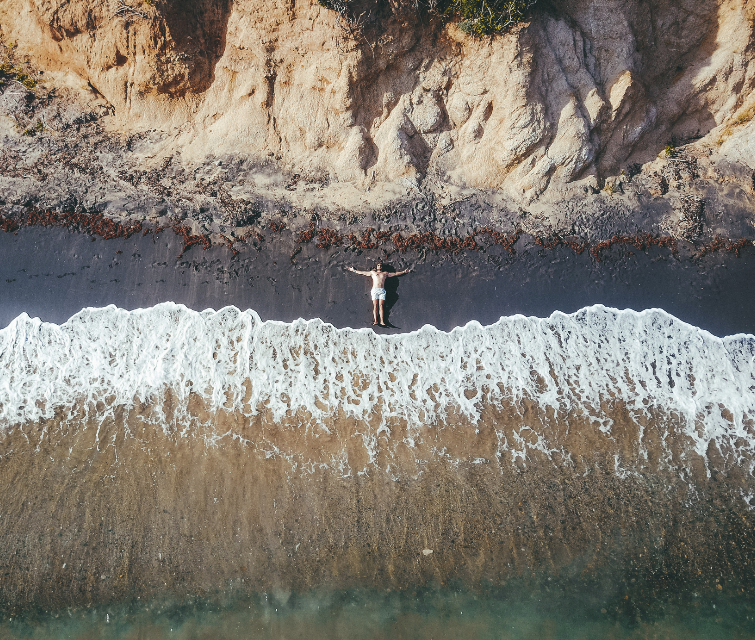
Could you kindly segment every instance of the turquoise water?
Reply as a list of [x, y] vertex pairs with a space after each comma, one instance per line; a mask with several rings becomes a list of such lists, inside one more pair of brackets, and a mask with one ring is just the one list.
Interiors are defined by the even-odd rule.
[[0, 638], [98, 638], [118, 640], [244, 638], [313, 640], [323, 638], [358, 640], [420, 638], [535, 639], [539, 640], [588, 638], [643, 639], [705, 638], [740, 639], [755, 637], [755, 600], [751, 593], [726, 594], [716, 588], [706, 593], [668, 593], [658, 597], [623, 581], [565, 581], [546, 579], [513, 581], [505, 587], [476, 593], [451, 587], [425, 588], [409, 592], [379, 592], [372, 590], [337, 591], [324, 589], [305, 593], [282, 591], [239, 597], [227, 593], [208, 600], [133, 602], [127, 605], [71, 609], [50, 613], [37, 612], [20, 619], [5, 618], [0, 627]]

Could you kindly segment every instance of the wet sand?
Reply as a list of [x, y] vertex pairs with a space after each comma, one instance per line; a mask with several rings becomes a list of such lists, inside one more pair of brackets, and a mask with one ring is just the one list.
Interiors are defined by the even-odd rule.
[[[489, 454], [493, 428], [515, 431], [520, 426], [508, 407], [481, 421], [477, 437], [464, 423], [435, 425], [417, 454], [398, 444], [393, 466], [346, 478], [319, 464], [307, 473], [285, 449], [298, 450], [303, 457], [317, 455], [293, 425], [277, 425], [262, 417], [249, 423], [227, 415], [212, 421], [222, 433], [232, 420], [252, 445], [227, 435], [211, 447], [198, 429], [187, 437], [141, 421], [138, 415], [153, 409], [143, 406], [130, 411], [116, 407], [110, 419], [76, 424], [52, 420], [16, 429], [4, 438], [0, 482], [4, 501], [0, 529], [0, 610], [13, 615], [25, 609], [55, 610], [169, 596], [177, 599], [288, 590], [371, 588], [406, 591], [425, 585], [461, 585], [474, 591], [503, 586], [513, 579], [541, 576], [603, 584], [604, 596], [618, 604], [630, 593], [633, 606], [645, 611], [670, 593], [685, 592], [738, 594], [752, 591], [755, 553], [751, 513], [743, 501], [730, 498], [753, 483], [719, 457], [711, 463], [712, 478], [708, 479], [698, 458], [692, 482], [666, 467], [651, 436], [649, 460], [622, 478], [612, 470], [614, 452], [638, 447], [632, 424], [621, 425], [616, 446], [594, 426], [572, 424], [572, 435], [552, 439], [567, 454], [550, 459], [532, 454], [526, 465], [471, 461], [478, 454]], [[434, 444], [470, 450], [469, 461], [458, 463], [435, 455], [418, 469], [412, 457], [432, 448]], [[346, 418], [331, 425], [334, 439], [347, 441], [347, 456], [360, 455], [351, 435], [363, 427]], [[267, 451], [258, 432], [264, 432], [282, 453], [270, 456]], [[561, 430], [570, 420], [557, 420], [552, 427]], [[607, 415], [621, 420], [621, 410]]]
[[23, 228], [16, 233], [0, 233], [0, 328], [22, 313], [60, 324], [84, 307], [114, 305], [127, 309], [146, 307], [170, 300], [197, 310], [233, 305], [256, 310], [263, 319], [291, 320], [318, 317], [339, 327], [372, 326], [368, 279], [344, 271], [345, 266], [367, 269], [379, 258], [397, 270], [414, 265], [415, 272], [389, 281], [390, 332], [415, 330], [428, 323], [446, 331], [474, 320], [488, 325], [507, 315], [520, 314], [546, 317], [556, 310], [569, 313], [595, 303], [638, 310], [659, 307], [687, 322], [720, 336], [738, 333], [755, 333], [755, 247], [744, 247], [739, 258], [722, 250], [696, 259], [689, 245], [681, 245], [678, 257], [663, 247], [640, 251], [623, 246], [607, 249], [599, 263], [586, 251], [580, 255], [564, 245], [550, 250], [537, 246], [526, 234], [516, 243], [513, 257], [498, 245], [457, 255], [429, 252], [385, 255], [383, 250], [359, 252], [341, 248], [324, 250], [304, 244], [293, 266], [288, 258], [296, 246], [290, 233], [269, 234], [259, 249], [247, 244], [236, 257], [226, 247], [191, 248], [180, 258], [183, 243], [169, 229], [160, 234], [108, 240], [60, 229]]

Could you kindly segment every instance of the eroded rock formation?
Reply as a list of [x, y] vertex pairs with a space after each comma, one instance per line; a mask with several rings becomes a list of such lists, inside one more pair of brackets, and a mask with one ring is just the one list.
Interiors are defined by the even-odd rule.
[[160, 131], [159, 142], [150, 148], [149, 159], [181, 155], [184, 162], [202, 162], [208, 158], [239, 157], [272, 163], [277, 170], [307, 181], [342, 185], [331, 191], [333, 200], [347, 203], [345, 184], [351, 196], [371, 190], [374, 202], [402, 194], [417, 183], [436, 190], [491, 189], [518, 206], [559, 202], [617, 183], [636, 166], [653, 161], [667, 144], [688, 145], [699, 156], [713, 156], [752, 189], [753, 154], [747, 152], [753, 138], [755, 1], [747, 0], [556, 0], [538, 3], [529, 21], [501, 37], [472, 39], [454, 26], [396, 3], [366, 3], [361, 35], [351, 36], [339, 24], [337, 14], [310, 0], [270, 3], [253, 0], [174, 0], [86, 2], [82, 0], [0, 0], [1, 37], [43, 70], [46, 86], [88, 85], [108, 109], [107, 128], [112, 132]]

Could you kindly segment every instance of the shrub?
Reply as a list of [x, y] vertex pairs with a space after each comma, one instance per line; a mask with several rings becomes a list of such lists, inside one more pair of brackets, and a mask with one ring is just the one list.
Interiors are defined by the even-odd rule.
[[733, 130], [730, 126], [726, 126], [716, 141], [716, 146], [721, 146], [725, 141], [728, 138], [733, 134]]
[[[0, 66], [0, 80], [5, 78], [17, 81], [28, 89], [33, 90], [37, 85], [36, 79], [21, 66], [14, 63], [13, 58], [13, 53], [16, 46], [15, 42], [5, 46], [5, 59]], [[24, 64], [28, 65], [30, 61], [26, 60]]]
[[338, 25], [351, 37], [355, 39], [360, 39], [362, 35], [363, 24], [365, 11], [356, 16], [353, 7], [352, 0], [318, 0], [319, 5], [325, 8], [336, 12]]
[[451, 0], [443, 11], [443, 15], [450, 18], [461, 19], [456, 25], [462, 32], [475, 37], [481, 37], [504, 32], [511, 27], [525, 20], [527, 11], [535, 4], [536, 0]]
[[[524, 21], [527, 13], [537, 0], [413, 0], [411, 10], [438, 16], [445, 20], [456, 21], [459, 29], [470, 36], [480, 37], [502, 33], [515, 25]], [[358, 11], [354, 8], [355, 0], [318, 0], [320, 6], [337, 12], [346, 25], [360, 20], [354, 16]], [[400, 2], [390, 2], [391, 10], [395, 12], [406, 8], [406, 4]]]
[[744, 112], [740, 113], [734, 121], [737, 125], [741, 125], [745, 124], [750, 121], [755, 117], [755, 106], [752, 106]]
[[13, 78], [15, 75], [15, 68], [10, 61], [6, 59], [0, 66], [0, 77], [5, 78], [5, 77], [9, 78]]
[[16, 79], [24, 86], [29, 89], [33, 89], [37, 86], [37, 82], [32, 76], [25, 72], [19, 70], [16, 74]]
[[36, 135], [45, 131], [45, 127], [41, 119], [37, 119], [35, 125], [26, 129], [22, 131], [22, 136], [33, 137]]

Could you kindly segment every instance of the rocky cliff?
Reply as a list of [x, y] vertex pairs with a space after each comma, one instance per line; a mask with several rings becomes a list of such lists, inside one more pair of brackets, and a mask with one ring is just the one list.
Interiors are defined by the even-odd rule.
[[[76, 119], [74, 104], [86, 115], [75, 130], [97, 119], [97, 138], [68, 140], [110, 180], [97, 201], [100, 207], [123, 208], [146, 170], [175, 172], [152, 176], [177, 196], [210, 161], [243, 168], [216, 181], [225, 200], [278, 202], [301, 208], [376, 209], [422, 191], [446, 205], [475, 194], [510, 210], [539, 212], [544, 224], [557, 229], [568, 223], [557, 207], [605, 195], [628, 211], [659, 198], [667, 203], [663, 216], [685, 217], [683, 198], [707, 201], [707, 214], [730, 205], [746, 218], [752, 210], [755, 161], [755, 1], [743, 0], [540, 0], [523, 23], [503, 35], [479, 39], [465, 34], [452, 22], [395, 2], [363, 1], [350, 24], [313, 0], [294, 0], [272, 3], [255, 0], [108, 0], [97, 4], [80, 0], [0, 0], [0, 24], [4, 46], [17, 45], [12, 55], [40, 75], [37, 88], [6, 85], [2, 100], [5, 143], [5, 174], [21, 182], [33, 159], [50, 158]], [[55, 206], [78, 187], [60, 177], [58, 187], [38, 188], [38, 202]], [[29, 193], [33, 186], [6, 182], [8, 193]], [[91, 195], [77, 195], [79, 205], [94, 206]], [[183, 205], [173, 201], [171, 213]]]

